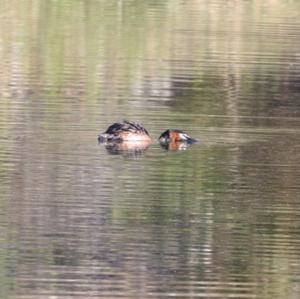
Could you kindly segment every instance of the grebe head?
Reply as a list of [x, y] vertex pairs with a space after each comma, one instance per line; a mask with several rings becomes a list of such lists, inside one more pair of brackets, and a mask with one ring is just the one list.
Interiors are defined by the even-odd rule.
[[150, 143], [151, 139], [147, 130], [140, 125], [134, 122], [124, 121], [121, 123], [115, 123], [108, 127], [106, 131], [98, 136], [98, 139], [100, 143], [115, 142], [113, 143], [130, 142], [145, 142]]
[[159, 140], [160, 143], [172, 143], [183, 142], [189, 144], [193, 144], [198, 142], [196, 139], [192, 138], [186, 133], [180, 130], [174, 129], [168, 129], [160, 135]]

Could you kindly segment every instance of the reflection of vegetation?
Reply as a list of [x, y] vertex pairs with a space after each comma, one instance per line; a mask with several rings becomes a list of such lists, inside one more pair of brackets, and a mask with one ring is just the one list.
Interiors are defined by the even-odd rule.
[[[109, 113], [119, 105], [111, 100], [116, 97], [120, 80], [123, 82], [122, 97], [117, 99], [126, 105], [130, 103], [125, 99], [132, 95], [133, 88], [147, 94], [160, 94], [163, 98], [167, 93], [165, 84], [157, 82], [158, 78], [171, 84], [166, 88], [173, 97], [169, 103], [178, 110], [212, 114], [223, 114], [234, 105], [238, 106], [240, 115], [250, 108], [256, 114], [258, 105], [265, 103], [273, 88], [278, 92], [286, 93], [285, 85], [278, 84], [265, 88], [264, 80], [282, 82], [283, 77], [293, 70], [292, 64], [298, 49], [293, 44], [289, 54], [291, 66], [283, 72], [277, 70], [283, 66], [277, 61], [286, 57], [286, 43], [279, 40], [286, 35], [276, 36], [279, 42], [273, 43], [272, 54], [267, 56], [270, 49], [268, 41], [262, 36], [274, 33], [273, 26], [260, 27], [263, 7], [258, 3], [251, 5], [247, 3], [240, 3], [233, 7], [229, 5], [218, 11], [214, 5], [193, 3], [189, 5], [183, 5], [178, 1], [170, 3], [163, 1], [113, 1], [81, 2], [64, 0], [53, 3], [36, 1], [32, 3], [22, 2], [20, 10], [16, 9], [13, 15], [23, 26], [16, 42], [7, 34], [3, 39], [7, 48], [3, 55], [11, 55], [8, 46], [15, 42], [24, 45], [30, 43], [21, 54], [20, 61], [25, 61], [24, 67], [29, 68], [28, 72], [51, 86], [50, 92], [78, 96], [86, 93], [88, 99], [95, 101], [100, 92], [102, 102], [106, 97], [104, 90], [110, 94], [110, 105], [103, 105], [102, 109]], [[281, 6], [280, 14], [292, 20], [294, 16], [289, 13], [293, 4], [297, 12], [298, 3], [292, 3], [291, 6]], [[185, 23], [182, 14], [188, 14], [192, 6], [198, 19]], [[255, 93], [257, 99], [244, 102], [237, 95], [246, 93], [251, 94]], [[36, 16], [33, 20], [26, 14], [20, 13], [34, 8]], [[189, 74], [181, 73], [182, 64], [191, 70]], [[232, 102], [223, 99], [227, 92]], [[265, 105], [258, 113], [267, 113]], [[277, 11], [270, 6], [270, 10], [275, 16]], [[247, 17], [241, 17], [247, 10]], [[262, 56], [253, 55], [260, 52]], [[173, 64], [175, 69], [170, 71]], [[175, 106], [171, 103], [175, 99]]]

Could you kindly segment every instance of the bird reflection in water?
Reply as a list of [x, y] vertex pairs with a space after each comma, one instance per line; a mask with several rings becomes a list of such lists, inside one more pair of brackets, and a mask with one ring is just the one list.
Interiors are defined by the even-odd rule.
[[143, 155], [150, 145], [150, 142], [136, 142], [124, 141], [122, 142], [101, 142], [99, 143], [103, 143], [108, 153], [112, 155], [121, 155], [126, 158], [137, 158]]
[[165, 143], [160, 142], [160, 146], [165, 150], [170, 151], [182, 151], [187, 150], [190, 145], [188, 143], [184, 142], [163, 142]]

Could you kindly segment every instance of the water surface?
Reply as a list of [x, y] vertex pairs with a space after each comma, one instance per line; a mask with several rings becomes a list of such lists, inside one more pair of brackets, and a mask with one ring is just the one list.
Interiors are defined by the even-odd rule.
[[[298, 298], [300, 294], [300, 166], [300, 97], [300, 6], [299, 1], [221, 1], [21, 1], [3, 1], [0, 22], [0, 243], [1, 298], [238, 298]], [[113, 122], [125, 119], [138, 121], [148, 129], [154, 141], [146, 150], [110, 152], [97, 142], [97, 135]], [[166, 128], [181, 128], [199, 140], [199, 144], [177, 151], [166, 151], [155, 140]]]

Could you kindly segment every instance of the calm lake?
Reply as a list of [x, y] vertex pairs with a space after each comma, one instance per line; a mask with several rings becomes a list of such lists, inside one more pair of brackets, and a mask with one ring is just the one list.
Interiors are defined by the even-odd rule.
[[[1, 0], [0, 28], [0, 298], [18, 299], [125, 298], [231, 298], [300, 299], [300, 0], [109, 0], [87, 1], [79, 0], [41, 1]], [[125, 119], [138, 122], [150, 132], [153, 142], [148, 148], [131, 150], [105, 147], [97, 142], [97, 136], [113, 123]], [[200, 141], [197, 145], [170, 150], [161, 147], [156, 138], [167, 128], [182, 129]]]

